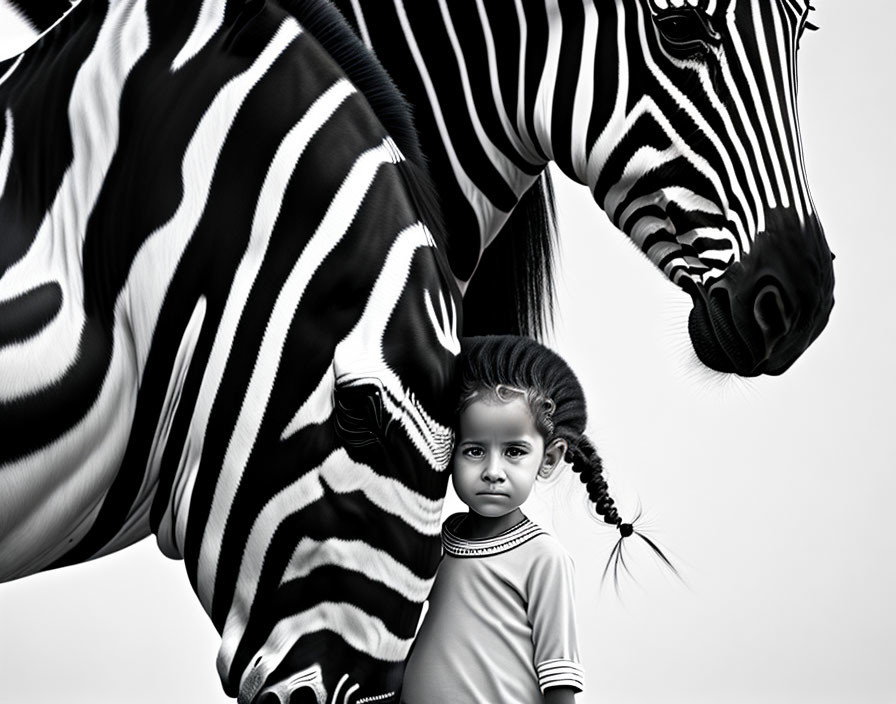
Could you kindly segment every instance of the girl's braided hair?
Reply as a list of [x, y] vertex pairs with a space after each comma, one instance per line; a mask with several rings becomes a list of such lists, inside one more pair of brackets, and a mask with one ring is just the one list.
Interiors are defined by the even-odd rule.
[[642, 538], [674, 572], [674, 567], [655, 544], [620, 517], [603, 474], [603, 464], [596, 447], [586, 435], [587, 413], [584, 391], [573, 370], [560, 356], [534, 339], [513, 335], [491, 335], [463, 338], [461, 342], [460, 368], [460, 411], [476, 399], [491, 397], [506, 401], [510, 393], [523, 394], [532, 413], [535, 424], [547, 445], [561, 437], [567, 444], [565, 458], [584, 485], [594, 510], [607, 523], [615, 526], [620, 532], [620, 539], [615, 546], [608, 565], [615, 559], [617, 567], [621, 559], [621, 540], [634, 534]]

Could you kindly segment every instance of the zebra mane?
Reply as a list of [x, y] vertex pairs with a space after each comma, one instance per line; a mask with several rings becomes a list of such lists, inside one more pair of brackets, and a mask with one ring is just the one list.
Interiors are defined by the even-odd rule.
[[550, 173], [546, 170], [522, 197], [502, 229], [483, 254], [475, 273], [464, 295], [464, 335], [513, 334], [542, 339], [553, 328], [554, 282], [554, 254], [557, 236], [556, 207]]

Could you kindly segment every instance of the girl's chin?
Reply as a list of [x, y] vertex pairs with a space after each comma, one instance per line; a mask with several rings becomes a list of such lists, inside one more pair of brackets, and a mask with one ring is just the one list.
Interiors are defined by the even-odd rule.
[[509, 503], [506, 499], [503, 503], [497, 501], [479, 502], [475, 502], [476, 505], [470, 505], [470, 509], [475, 513], [481, 517], [489, 519], [497, 519], [505, 517], [515, 512], [520, 507]]

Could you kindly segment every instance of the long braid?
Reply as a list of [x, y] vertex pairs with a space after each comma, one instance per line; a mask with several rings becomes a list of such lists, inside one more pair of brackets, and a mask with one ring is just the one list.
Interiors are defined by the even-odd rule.
[[570, 446], [565, 459], [571, 463], [572, 470], [579, 475], [580, 481], [585, 485], [588, 496], [597, 514], [603, 517], [603, 521], [618, 528], [623, 537], [627, 537], [632, 534], [633, 528], [631, 524], [624, 524], [616, 509], [614, 501], [610, 495], [607, 482], [603, 475], [603, 465], [597, 450], [588, 438], [583, 433], [575, 446]]
[[565, 458], [584, 485], [594, 510], [608, 524], [615, 526], [620, 531], [620, 537], [612, 551], [603, 574], [613, 565], [615, 581], [619, 564], [625, 565], [622, 555], [622, 541], [632, 535], [636, 535], [646, 542], [662, 561], [677, 574], [675, 568], [655, 543], [634, 528], [635, 521], [625, 523], [619, 515], [603, 474], [603, 464], [596, 447], [586, 435], [587, 413], [584, 391], [574, 372], [559, 355], [533, 339], [514, 335], [492, 335], [463, 338], [460, 362], [460, 411], [475, 399], [490, 395], [506, 401], [506, 392], [524, 394], [537, 428], [544, 438], [546, 446], [560, 437], [568, 444]]

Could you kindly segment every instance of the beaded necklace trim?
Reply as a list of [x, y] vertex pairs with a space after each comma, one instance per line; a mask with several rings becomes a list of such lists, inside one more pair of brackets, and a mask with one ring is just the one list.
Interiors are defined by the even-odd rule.
[[458, 536], [456, 531], [467, 514], [461, 513], [451, 515], [444, 523], [441, 534], [443, 547], [446, 553], [455, 557], [468, 558], [482, 557], [499, 554], [513, 549], [538, 536], [547, 533], [543, 529], [526, 517], [514, 526], [494, 537], [477, 540], [466, 539]]

